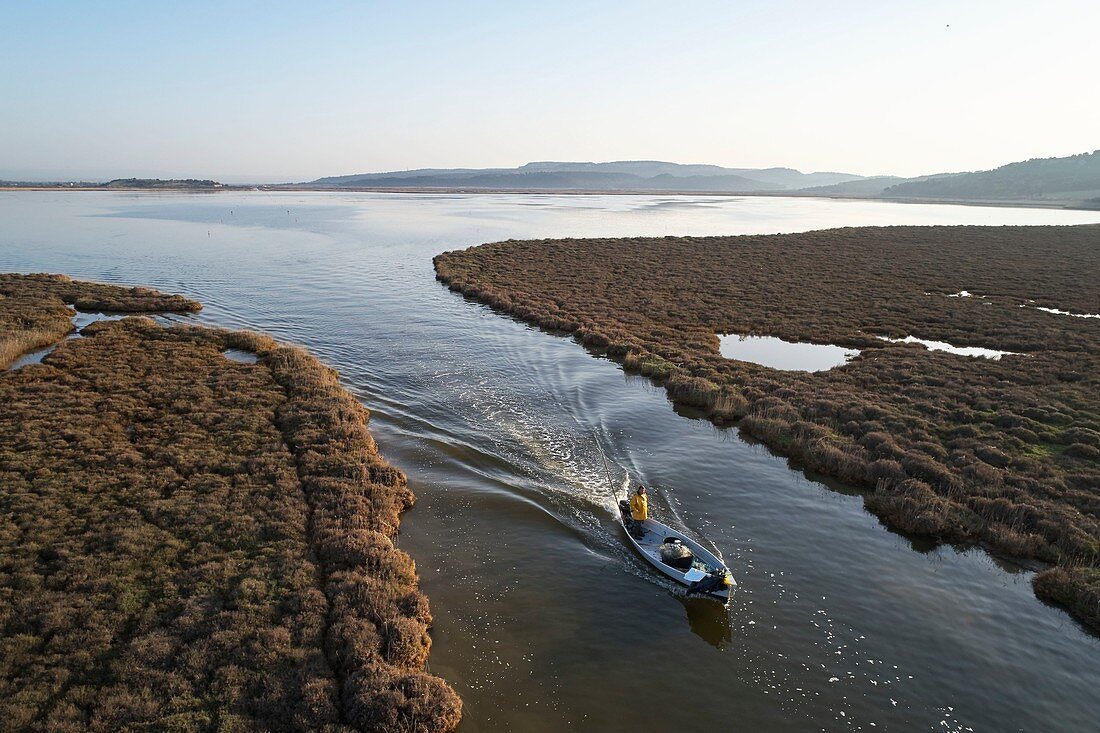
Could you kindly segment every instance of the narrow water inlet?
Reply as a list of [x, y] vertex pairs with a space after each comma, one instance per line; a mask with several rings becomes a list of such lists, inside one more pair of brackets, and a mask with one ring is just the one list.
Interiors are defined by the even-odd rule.
[[30, 364], [40, 363], [42, 359], [56, 348], [56, 343], [49, 346], [26, 353], [14, 360], [8, 367], [8, 371], [15, 371]]
[[8, 368], [9, 371], [15, 371], [30, 364], [41, 363], [44, 358], [66, 340], [83, 338], [79, 331], [84, 327], [98, 321], [107, 320], [119, 320], [127, 316], [124, 314], [111, 314], [99, 312], [77, 312], [71, 319], [76, 330], [70, 333], [64, 338], [48, 346], [24, 354], [14, 360]]
[[818, 344], [803, 342], [792, 342], [771, 336], [756, 336], [736, 334], [719, 334], [721, 355], [727, 358], [754, 363], [780, 370], [793, 371], [823, 371], [843, 365], [859, 354], [861, 350], [829, 344]]
[[877, 336], [878, 339], [892, 343], [917, 343], [932, 351], [942, 351], [965, 356], [986, 358], [998, 361], [1002, 356], [1011, 355], [1022, 355], [1016, 352], [1003, 351], [981, 347], [961, 347], [945, 342], [921, 339], [911, 335], [904, 338], [897, 339], [884, 336]]
[[1053, 314], [1073, 317], [1091, 319], [1093, 318], [1100, 319], [1100, 313], [1077, 313], [1054, 308], [1039, 306], [1034, 306], [1027, 304], [1023, 304], [1019, 307], [1030, 307], [1037, 310]]
[[80, 333], [83, 328], [93, 323], [100, 321], [109, 321], [120, 320], [128, 316], [137, 315], [141, 314], [125, 313], [83, 312], [77, 312], [71, 319], [76, 330], [67, 336], [68, 339], [84, 338]]

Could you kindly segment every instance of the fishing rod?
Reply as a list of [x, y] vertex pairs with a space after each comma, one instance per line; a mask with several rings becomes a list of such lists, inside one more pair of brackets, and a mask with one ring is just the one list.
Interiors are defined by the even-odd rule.
[[617, 500], [617, 494], [615, 486], [610, 473], [606, 455], [603, 450], [595, 431], [593, 430], [594, 441], [601, 456], [606, 475], [612, 495], [613, 501]]
[[[618, 497], [617, 491], [610, 473], [607, 458], [598, 439], [598, 435], [593, 428], [593, 438], [601, 457], [612, 496], [613, 502], [617, 501]], [[718, 559], [725, 565], [725, 561], [720, 550], [711, 538], [705, 538], [703, 541], [708, 545]]]

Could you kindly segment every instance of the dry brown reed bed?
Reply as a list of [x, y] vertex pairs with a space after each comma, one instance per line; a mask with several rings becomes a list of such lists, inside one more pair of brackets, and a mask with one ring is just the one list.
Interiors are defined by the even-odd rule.
[[54, 343], [74, 329], [70, 319], [75, 313], [65, 304], [74, 305], [83, 311], [140, 312], [196, 312], [202, 308], [198, 302], [176, 295], [167, 295], [153, 289], [138, 287], [130, 288], [86, 282], [75, 282], [63, 275], [39, 274], [32, 275], [0, 274], [0, 368], [5, 367], [22, 354]]
[[[665, 385], [672, 400], [699, 408], [718, 424], [733, 423], [802, 466], [868, 489], [866, 506], [894, 528], [962, 545], [978, 543], [995, 552], [1053, 564], [1034, 578], [1039, 597], [1062, 604], [1084, 623], [1100, 627], [1100, 320], [1053, 315], [1022, 303], [1084, 313], [1100, 311], [1100, 226], [1068, 227], [872, 227], [765, 236], [508, 241], [443, 254], [434, 259], [438, 278], [454, 290], [547, 329], [565, 332]], [[786, 372], [721, 357], [716, 333], [740, 333], [862, 348], [862, 355], [845, 365], [822, 373]], [[995, 361], [884, 343], [875, 336], [923, 338], [1024, 353]], [[965, 289], [976, 297], [946, 297]]]
[[[381, 459], [367, 430], [368, 412], [339, 385], [337, 375], [306, 353], [253, 334], [184, 326], [165, 328], [141, 317], [84, 328], [85, 339], [64, 342], [39, 364], [0, 374], [0, 730], [59, 731], [93, 730], [446, 731], [457, 726], [462, 706], [445, 682], [425, 672], [431, 617], [411, 559], [393, 545], [400, 514], [414, 502], [402, 473]], [[82, 283], [34, 279], [22, 294], [18, 278], [4, 277], [1, 305], [33, 298], [68, 320], [61, 300], [77, 301]], [[251, 350], [260, 356], [255, 365], [230, 362], [221, 353], [227, 348]], [[125, 291], [93, 291], [96, 301], [126, 306]], [[56, 299], [49, 299], [50, 283], [61, 283]]]

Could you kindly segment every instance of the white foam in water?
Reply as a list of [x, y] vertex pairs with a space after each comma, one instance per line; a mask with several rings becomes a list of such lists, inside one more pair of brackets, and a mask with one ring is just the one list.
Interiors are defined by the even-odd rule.
[[1006, 355], [1021, 355], [1017, 352], [1002, 351], [980, 347], [959, 347], [946, 342], [933, 341], [910, 336], [900, 339], [895, 339], [883, 336], [878, 336], [879, 339], [892, 343], [917, 343], [932, 351], [943, 351], [959, 355], [974, 357], [980, 357], [997, 360]]
[[721, 355], [727, 358], [750, 362], [780, 370], [801, 371], [823, 371], [842, 365], [859, 354], [859, 350], [835, 345], [785, 341], [776, 337], [768, 336], [746, 336], [738, 334], [719, 335]]

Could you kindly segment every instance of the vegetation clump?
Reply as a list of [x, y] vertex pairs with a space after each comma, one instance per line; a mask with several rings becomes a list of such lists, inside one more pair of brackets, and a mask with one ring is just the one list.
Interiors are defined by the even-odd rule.
[[[1100, 324], [1098, 320], [1058, 316], [1024, 304], [1092, 314], [1100, 298], [1100, 227], [963, 227], [852, 227], [790, 235], [515, 241], [499, 242], [436, 256], [437, 277], [453, 290], [548, 329], [570, 333], [585, 344], [664, 384], [672, 400], [699, 408], [718, 424], [732, 423], [804, 467], [868, 489], [865, 506], [895, 528], [953, 543], [979, 543], [998, 553], [1043, 561], [1054, 566], [1035, 577], [1036, 591], [1100, 630]], [[786, 372], [721, 357], [717, 334], [771, 335], [790, 341], [836, 344], [863, 350], [846, 365], [822, 372]], [[1021, 353], [996, 360], [968, 357], [881, 340], [909, 336]], [[964, 290], [975, 297], [946, 297]]]
[[198, 312], [202, 304], [178, 295], [167, 295], [153, 289], [140, 287], [128, 288], [111, 285], [73, 281], [65, 275], [38, 274], [30, 275], [0, 274], [0, 367], [5, 367], [21, 354], [56, 342], [74, 329], [71, 319], [75, 314], [66, 304], [73, 305], [81, 310], [134, 313], [141, 312]]
[[126, 179], [115, 179], [101, 185], [102, 187], [112, 189], [178, 189], [199, 190], [218, 189], [225, 188], [224, 184], [208, 179], [149, 179], [130, 178]]
[[[367, 429], [368, 412], [340, 386], [337, 375], [304, 351], [279, 345], [265, 336], [190, 326], [162, 327], [146, 317], [94, 323], [35, 364], [0, 374], [0, 726], [7, 730], [267, 730], [449, 731], [458, 724], [462, 705], [448, 685], [425, 671], [431, 616], [411, 559], [393, 545], [401, 512], [414, 502], [402, 473], [382, 460]], [[2, 276], [0, 322], [5, 339], [23, 323], [63, 336], [70, 326], [64, 302], [110, 304], [110, 310], [144, 309], [154, 301], [192, 311], [198, 304], [172, 296], [43, 276]], [[248, 350], [259, 355], [256, 364], [233, 363], [222, 355], [228, 349]]]

